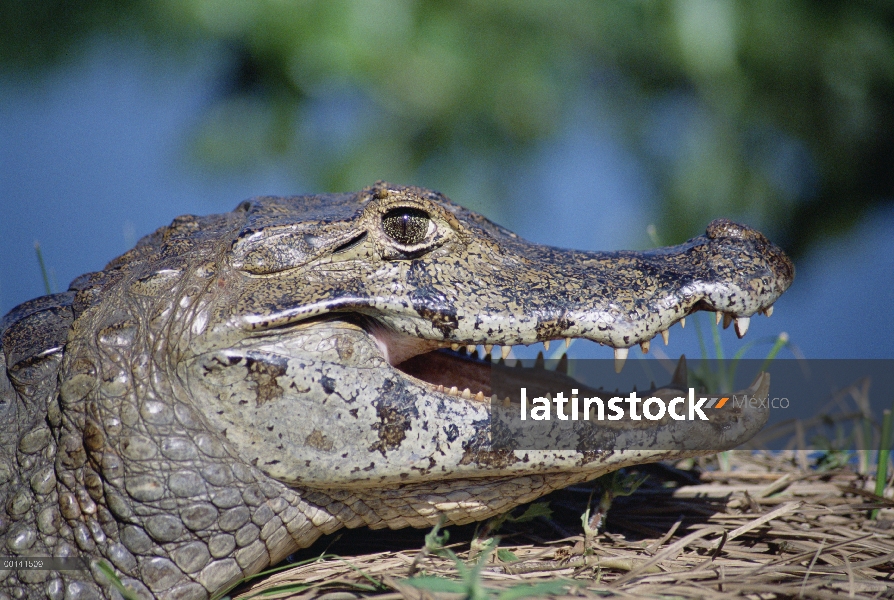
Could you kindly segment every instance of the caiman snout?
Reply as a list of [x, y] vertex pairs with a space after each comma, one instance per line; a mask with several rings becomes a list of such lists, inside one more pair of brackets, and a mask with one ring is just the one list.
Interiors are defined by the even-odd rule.
[[733, 238], [738, 239], [759, 241], [765, 243], [769, 243], [767, 239], [759, 232], [747, 226], [736, 223], [728, 219], [721, 218], [713, 220], [707, 227], [706, 234], [708, 238], [713, 239]]
[[[785, 254], [754, 229], [721, 218], [711, 223], [703, 235], [676, 246], [645, 251], [585, 252], [534, 245], [483, 225], [466, 249], [478, 259], [468, 272], [491, 280], [483, 295], [487, 302], [462, 310], [473, 298], [457, 295], [450, 304], [458, 309], [449, 341], [460, 344], [526, 344], [580, 337], [613, 347], [619, 360], [626, 358], [626, 349], [639, 343], [646, 352], [651, 339], [659, 334], [666, 340], [669, 327], [700, 310], [714, 311], [728, 325], [734, 321], [740, 338], [747, 331], [751, 315], [771, 312], [773, 303], [791, 284], [795, 269]], [[501, 254], [490, 253], [489, 239], [496, 241]], [[492, 264], [500, 264], [499, 274], [494, 275]]]
[[744, 244], [752, 244], [751, 254], [762, 257], [776, 276], [777, 280], [785, 283], [784, 291], [793, 281], [795, 270], [793, 264], [783, 251], [773, 244], [760, 232], [746, 225], [736, 223], [728, 219], [721, 218], [713, 220], [708, 226], [706, 232], [707, 237], [713, 240], [722, 240], [726, 239], [740, 241]]

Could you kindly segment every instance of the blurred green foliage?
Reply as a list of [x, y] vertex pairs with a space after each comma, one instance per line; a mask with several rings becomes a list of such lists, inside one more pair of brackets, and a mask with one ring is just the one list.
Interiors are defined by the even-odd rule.
[[894, 199], [894, 3], [881, 1], [783, 0], [633, 0], [601, 1], [473, 0], [449, 2], [426, 0], [4, 0], [0, 5], [0, 67], [15, 71], [41, 69], [72, 56], [92, 35], [142, 35], [161, 49], [182, 50], [211, 43], [227, 60], [219, 97], [196, 132], [195, 147], [206, 164], [226, 168], [251, 166], [275, 156], [293, 165], [297, 176], [328, 190], [355, 189], [381, 178], [458, 190], [473, 187], [499, 201], [512, 202], [501, 184], [536, 146], [574, 127], [582, 105], [594, 104], [615, 123], [629, 149], [641, 158], [662, 198], [659, 216], [663, 235], [673, 242], [698, 232], [713, 214], [737, 215], [771, 232], [794, 252], [852, 224], [870, 206]]

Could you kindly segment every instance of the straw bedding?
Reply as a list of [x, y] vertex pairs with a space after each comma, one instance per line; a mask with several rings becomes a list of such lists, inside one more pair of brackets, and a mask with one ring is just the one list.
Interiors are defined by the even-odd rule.
[[[829, 471], [805, 470], [806, 457], [797, 452], [773, 453], [728, 452], [723, 472], [710, 460], [684, 470], [670, 466], [643, 466], [648, 478], [631, 496], [614, 497], [601, 532], [586, 536], [579, 516], [601, 495], [599, 484], [576, 487], [546, 497], [553, 515], [525, 523], [506, 523], [499, 531], [501, 552], [475, 553], [481, 542], [472, 526], [450, 528], [449, 547], [462, 564], [437, 551], [423, 551], [425, 531], [342, 531], [291, 557], [295, 565], [235, 589], [234, 597], [351, 599], [360, 597], [401, 598], [521, 597], [525, 595], [560, 597], [715, 598], [894, 598], [894, 501], [874, 496], [869, 479], [844, 467]], [[460, 594], [438, 577], [455, 582], [452, 587], [468, 585], [460, 573], [483, 560], [473, 585]]]

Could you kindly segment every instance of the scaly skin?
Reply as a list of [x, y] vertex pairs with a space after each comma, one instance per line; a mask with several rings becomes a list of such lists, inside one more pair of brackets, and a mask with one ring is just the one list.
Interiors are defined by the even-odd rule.
[[580, 337], [621, 349], [646, 342], [695, 310], [715, 310], [735, 318], [742, 335], [749, 316], [766, 310], [791, 283], [794, 269], [783, 253], [755, 231], [727, 221], [714, 221], [705, 235], [676, 247], [644, 252], [591, 253], [533, 245], [432, 191], [381, 184], [354, 194], [254, 199], [228, 214], [178, 218], [96, 273], [77, 278], [68, 292], [32, 300], [0, 320], [0, 487], [5, 507], [0, 516], [0, 538], [10, 556], [87, 556], [91, 571], [0, 571], [0, 597], [88, 598], [117, 596], [96, 565], [104, 559], [139, 597], [205, 598], [240, 577], [257, 572], [340, 527], [430, 526], [443, 513], [452, 524], [487, 518], [556, 489], [627, 465], [733, 447], [758, 431], [766, 415], [728, 411], [727, 421], [709, 427], [663, 421], [646, 424], [641, 431], [658, 436], [670, 432], [699, 442], [676, 451], [614, 449], [586, 454], [489, 452], [484, 442], [491, 406], [424, 381], [425, 364], [464, 389], [475, 367], [451, 367], [462, 359], [435, 350], [470, 344], [508, 345]]

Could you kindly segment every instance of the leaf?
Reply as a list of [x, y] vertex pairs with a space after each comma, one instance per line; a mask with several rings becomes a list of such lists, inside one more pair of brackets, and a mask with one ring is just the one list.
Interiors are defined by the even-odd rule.
[[437, 524], [435, 524], [430, 532], [425, 537], [425, 546], [428, 551], [434, 553], [438, 553], [443, 550], [449, 539], [449, 531], [444, 530], [442, 534], [438, 535], [439, 531], [444, 524], [445, 520], [442, 515]]
[[580, 587], [584, 583], [570, 580], [563, 580], [559, 580], [542, 582], [535, 584], [526, 584], [514, 586], [506, 590], [499, 595], [497, 600], [514, 600], [518, 598], [533, 597], [540, 597], [552, 595], [567, 595], [567, 587]]
[[305, 584], [283, 584], [268, 588], [260, 592], [249, 597], [250, 598], [259, 598], [267, 596], [279, 595], [285, 593], [297, 594], [313, 587], [313, 586]]
[[465, 594], [468, 590], [464, 583], [437, 576], [420, 576], [402, 580], [406, 583], [418, 588], [433, 592], [456, 593]]
[[524, 513], [517, 517], [509, 517], [509, 521], [516, 523], [522, 523], [530, 521], [538, 517], [551, 518], [552, 512], [547, 501], [529, 505]]
[[497, 549], [497, 557], [500, 561], [505, 562], [515, 562], [519, 560], [517, 556], [512, 552], [506, 549]]

